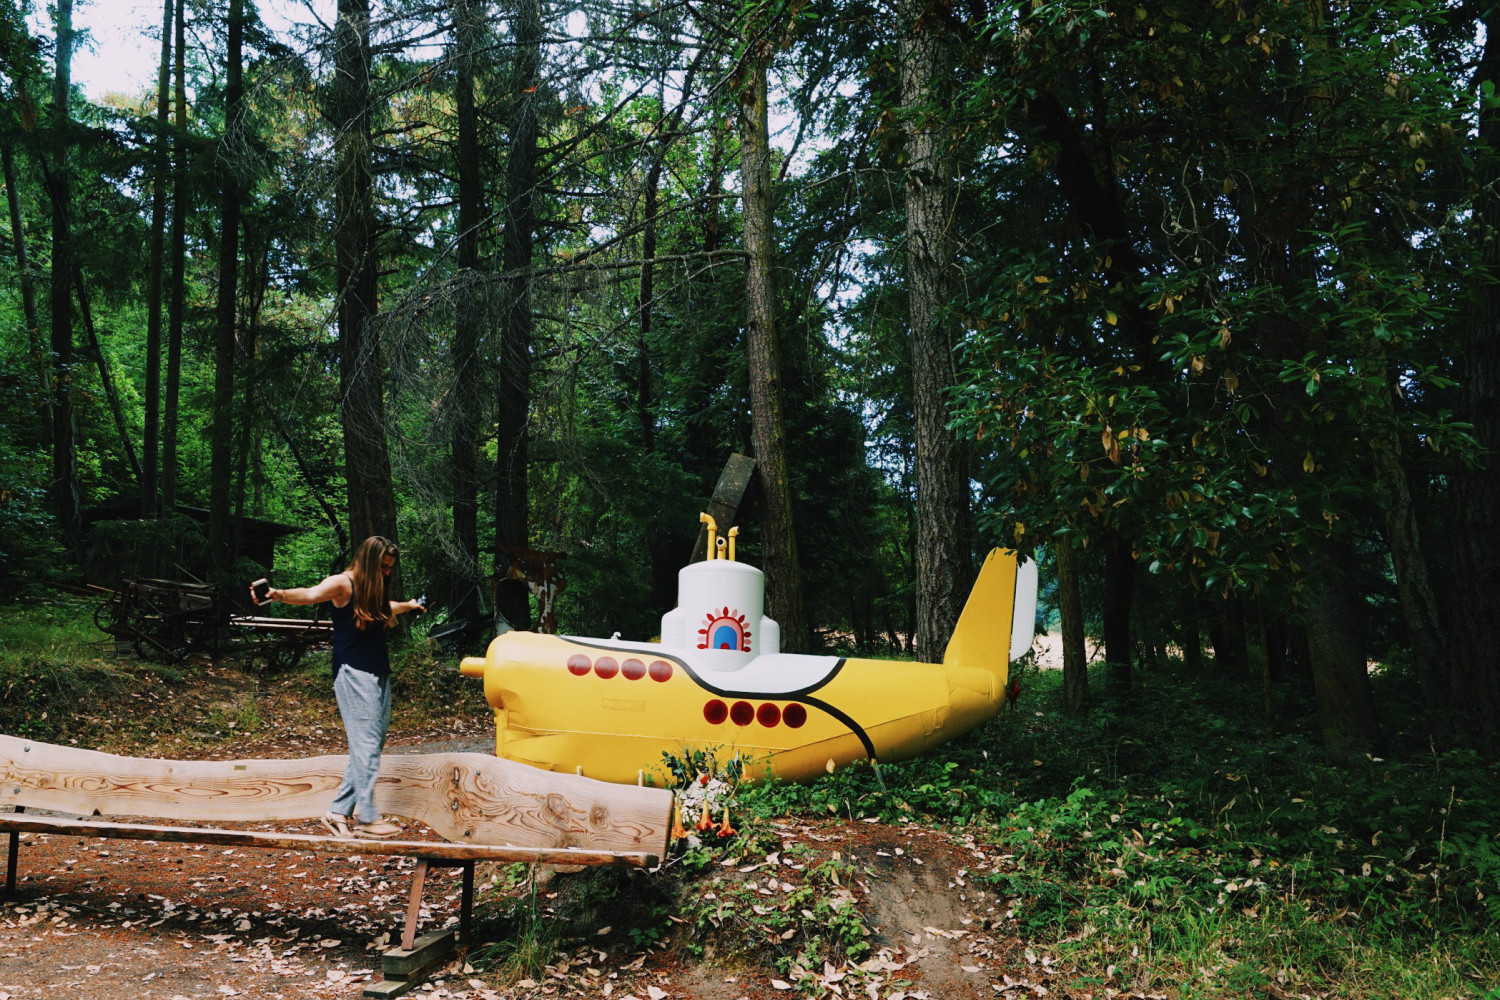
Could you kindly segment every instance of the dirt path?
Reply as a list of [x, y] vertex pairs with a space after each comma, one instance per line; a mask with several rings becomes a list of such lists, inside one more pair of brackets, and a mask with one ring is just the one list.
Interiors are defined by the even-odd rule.
[[[379, 956], [401, 924], [413, 863], [409, 859], [326, 855], [35, 835], [21, 840], [18, 897], [0, 905], [0, 1000], [150, 998], [246, 998], [359, 997], [365, 983], [378, 976]], [[781, 832], [787, 843], [811, 841], [846, 854], [862, 875], [851, 889], [862, 901], [877, 937], [865, 981], [877, 983], [878, 995], [949, 1000], [995, 996], [1016, 945], [996, 937], [995, 900], [968, 883], [985, 855], [922, 829], [855, 823], [845, 827], [789, 825]], [[755, 1000], [788, 995], [775, 974], [759, 970], [730, 972], [684, 962], [671, 939], [646, 953], [613, 943], [578, 951], [548, 981], [502, 987], [455, 962], [433, 979], [424, 994], [458, 999], [591, 996], [645, 1000]], [[427, 891], [423, 930], [456, 922], [457, 873], [437, 872]], [[836, 986], [848, 973], [826, 969], [819, 977]], [[791, 871], [767, 877], [764, 865], [755, 875], [770, 886]]]

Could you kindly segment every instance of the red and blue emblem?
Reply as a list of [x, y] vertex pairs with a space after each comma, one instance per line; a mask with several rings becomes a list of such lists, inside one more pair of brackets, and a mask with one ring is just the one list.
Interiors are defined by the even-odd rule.
[[715, 649], [751, 652], [751, 632], [746, 626], [745, 616], [738, 611], [725, 607], [720, 610], [712, 610], [708, 612], [698, 633], [700, 640], [697, 649]]

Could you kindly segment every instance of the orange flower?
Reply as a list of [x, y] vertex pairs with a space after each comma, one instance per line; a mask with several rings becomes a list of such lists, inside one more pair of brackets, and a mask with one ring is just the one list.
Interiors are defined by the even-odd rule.
[[724, 808], [722, 820], [717, 830], [717, 835], [722, 838], [727, 838], [733, 836], [737, 831], [729, 824], [729, 809], [727, 803]]
[[701, 832], [713, 828], [714, 824], [711, 818], [707, 801], [705, 800], [703, 804], [701, 815], [696, 825], [696, 829]]
[[674, 809], [673, 824], [670, 835], [673, 840], [684, 839], [687, 835], [683, 822], [681, 809]]

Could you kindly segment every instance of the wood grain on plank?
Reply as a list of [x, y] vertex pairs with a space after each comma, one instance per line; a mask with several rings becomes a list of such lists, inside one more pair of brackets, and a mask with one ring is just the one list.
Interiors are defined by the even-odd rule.
[[90, 837], [213, 844], [233, 847], [281, 849], [333, 854], [386, 855], [464, 860], [482, 860], [555, 864], [604, 865], [651, 867], [659, 863], [658, 856], [642, 852], [614, 852], [494, 845], [455, 844], [441, 841], [408, 841], [347, 838], [272, 832], [125, 824], [20, 814], [0, 816], [0, 832], [12, 831]]
[[[478, 753], [383, 755], [375, 795], [379, 811], [424, 822], [449, 842], [665, 854], [670, 827], [671, 793], [665, 790], [610, 784], [574, 775], [554, 773]], [[121, 816], [216, 822], [260, 822], [316, 818], [327, 811], [348, 758], [331, 755], [299, 759], [191, 761], [126, 757], [0, 735], [0, 803], [88, 816]]]

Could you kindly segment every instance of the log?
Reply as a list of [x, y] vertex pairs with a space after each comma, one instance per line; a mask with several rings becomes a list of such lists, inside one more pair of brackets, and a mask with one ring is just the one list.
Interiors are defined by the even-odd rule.
[[[673, 797], [668, 790], [605, 783], [575, 775], [554, 773], [479, 753], [384, 755], [376, 787], [376, 806], [381, 812], [421, 821], [449, 842], [666, 855]], [[87, 816], [146, 817], [175, 820], [249, 823], [317, 818], [326, 812], [344, 771], [347, 757], [330, 755], [307, 758], [192, 761], [127, 757], [0, 735], [0, 803]]]

